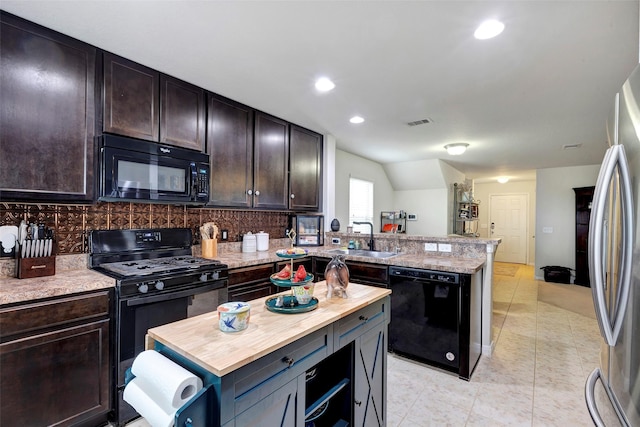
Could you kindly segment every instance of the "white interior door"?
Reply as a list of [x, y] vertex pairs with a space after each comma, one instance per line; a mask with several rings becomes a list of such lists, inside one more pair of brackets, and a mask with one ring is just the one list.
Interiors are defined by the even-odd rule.
[[495, 256], [495, 260], [500, 262], [517, 263], [526, 264], [527, 260], [527, 240], [528, 218], [528, 195], [524, 194], [516, 194], [512, 195], [490, 195], [490, 213], [489, 217], [490, 227], [490, 237], [502, 239]]

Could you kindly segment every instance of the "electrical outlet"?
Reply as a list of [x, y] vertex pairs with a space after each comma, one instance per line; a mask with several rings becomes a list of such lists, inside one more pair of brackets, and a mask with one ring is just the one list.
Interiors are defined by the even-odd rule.
[[438, 251], [441, 252], [451, 252], [452, 248], [451, 249], [451, 244], [438, 244]]
[[435, 243], [425, 243], [424, 246], [424, 250], [427, 251], [437, 251], [438, 249], [438, 245]]
[[416, 214], [407, 214], [407, 220], [410, 221], [417, 221], [418, 219], [418, 215]]
[[332, 237], [331, 243], [335, 245], [339, 245], [340, 243], [340, 238], [336, 237]]

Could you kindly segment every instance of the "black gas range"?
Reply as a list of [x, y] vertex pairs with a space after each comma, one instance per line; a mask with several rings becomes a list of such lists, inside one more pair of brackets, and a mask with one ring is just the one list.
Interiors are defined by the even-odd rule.
[[91, 268], [114, 278], [116, 290], [114, 340], [113, 338], [114, 380], [115, 385], [113, 400], [115, 404], [113, 420], [120, 427], [139, 415], [123, 400], [122, 395], [126, 382], [126, 372], [137, 355], [145, 349], [145, 337], [148, 329], [205, 313], [216, 311], [218, 305], [228, 301], [227, 285], [228, 267], [219, 261], [192, 256], [192, 233], [189, 228], [171, 229], [105, 230], [93, 230], [89, 237], [89, 263]]

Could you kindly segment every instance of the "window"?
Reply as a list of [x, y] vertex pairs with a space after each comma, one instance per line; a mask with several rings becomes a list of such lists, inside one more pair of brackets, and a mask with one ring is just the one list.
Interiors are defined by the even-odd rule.
[[[350, 178], [349, 199], [349, 223], [353, 224], [354, 221], [367, 222], [373, 223], [373, 182], [363, 180], [354, 178]], [[354, 231], [359, 231], [365, 233], [370, 233], [370, 228], [366, 225], [354, 225]]]

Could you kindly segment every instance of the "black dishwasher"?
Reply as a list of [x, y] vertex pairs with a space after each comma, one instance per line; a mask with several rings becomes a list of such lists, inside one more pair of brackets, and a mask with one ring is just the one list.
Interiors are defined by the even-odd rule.
[[399, 355], [456, 373], [460, 378], [468, 380], [479, 359], [481, 351], [481, 283], [472, 283], [472, 276], [468, 274], [445, 272], [402, 267], [389, 267], [391, 295], [391, 321], [389, 327], [389, 351]]

